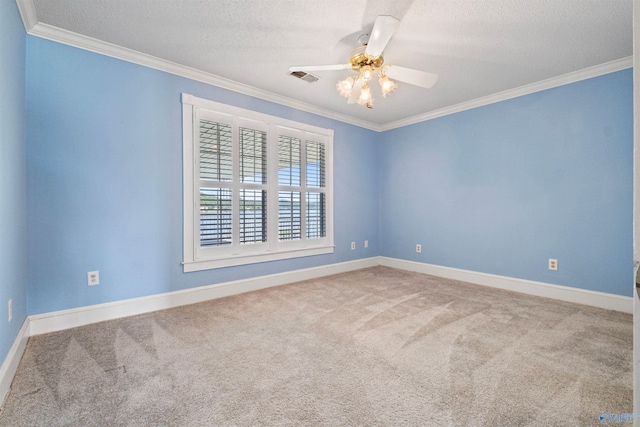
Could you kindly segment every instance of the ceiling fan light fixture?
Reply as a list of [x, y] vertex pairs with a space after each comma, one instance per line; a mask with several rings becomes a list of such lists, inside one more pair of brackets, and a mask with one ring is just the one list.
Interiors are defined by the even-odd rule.
[[398, 85], [393, 81], [388, 78], [388, 77], [381, 75], [379, 78], [379, 82], [382, 90], [382, 94], [384, 98], [385, 97], [396, 90]]
[[[348, 63], [344, 64], [307, 66], [300, 66], [290, 67], [289, 72], [308, 71], [335, 71], [350, 70], [356, 74], [337, 82], [336, 89], [340, 95], [348, 98], [347, 103], [364, 105], [369, 108], [373, 108], [373, 100], [370, 85], [371, 80], [377, 78], [382, 95], [386, 97], [397, 89], [397, 81], [428, 89], [436, 83], [438, 76], [435, 74], [403, 67], [384, 64], [383, 52], [399, 23], [398, 19], [388, 15], [380, 15], [376, 18], [371, 35], [363, 35], [358, 40], [361, 45], [353, 50]], [[387, 78], [388, 73], [394, 80]]]
[[343, 80], [339, 81], [336, 85], [337, 90], [340, 95], [346, 97], [350, 97], [355, 80], [354, 76], [350, 76]]
[[369, 108], [372, 108], [373, 98], [372, 100], [370, 88], [368, 84], [364, 84], [362, 87], [360, 95], [358, 100], [358, 104], [365, 105]]

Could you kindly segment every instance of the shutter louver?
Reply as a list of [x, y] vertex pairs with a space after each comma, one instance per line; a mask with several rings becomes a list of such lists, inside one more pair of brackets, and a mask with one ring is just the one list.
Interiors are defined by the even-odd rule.
[[266, 191], [262, 190], [254, 190], [240, 189], [240, 243], [245, 244], [267, 242], [266, 208], [267, 204]]
[[200, 179], [224, 182], [232, 182], [232, 176], [233, 144], [232, 135], [232, 129], [230, 125], [215, 122], [206, 120], [200, 120]]
[[242, 183], [266, 183], [266, 163], [267, 159], [266, 152], [267, 137], [266, 132], [244, 128], [240, 128], [241, 147], [240, 156], [240, 178]]
[[[326, 200], [325, 193], [321, 191], [314, 192], [309, 191], [306, 196], [306, 235], [307, 239], [322, 238], [326, 236]], [[306, 141], [306, 159], [305, 163], [306, 181], [307, 186], [321, 190], [325, 187], [325, 145], [321, 143], [310, 141]]]
[[326, 237], [326, 210], [325, 193], [317, 193], [309, 192], [307, 193], [306, 208], [306, 237], [309, 239]]
[[300, 177], [301, 151], [301, 139], [281, 135], [279, 136], [278, 149], [278, 184], [282, 186], [298, 186], [301, 184]]
[[220, 188], [200, 188], [200, 245], [204, 247], [207, 246], [217, 246], [230, 245], [232, 242], [232, 197], [230, 189]]
[[[299, 187], [301, 183], [301, 139], [280, 135], [278, 143], [278, 184], [282, 187]], [[284, 241], [301, 239], [301, 195], [299, 191], [285, 191], [281, 190], [279, 193], [279, 231], [279, 240]]]
[[279, 240], [283, 241], [292, 240], [299, 240], [301, 237], [301, 217], [300, 192], [288, 191], [279, 191]]
[[325, 186], [325, 149], [324, 144], [310, 141], [307, 141], [306, 150], [306, 185], [312, 187], [318, 187], [320, 188]]

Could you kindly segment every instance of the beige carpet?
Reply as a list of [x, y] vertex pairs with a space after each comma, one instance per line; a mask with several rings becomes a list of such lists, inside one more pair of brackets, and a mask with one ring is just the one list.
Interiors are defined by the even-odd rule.
[[598, 414], [632, 412], [632, 319], [630, 315], [477, 286], [388, 268], [379, 267], [292, 284], [194, 305], [117, 320], [31, 338], [10, 392], [0, 413], [0, 426], [342, 426], [578, 426], [599, 425]]

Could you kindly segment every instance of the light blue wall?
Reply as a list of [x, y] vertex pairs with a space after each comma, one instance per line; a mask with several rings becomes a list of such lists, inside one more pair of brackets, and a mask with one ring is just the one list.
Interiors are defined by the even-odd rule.
[[[633, 138], [632, 73], [629, 69], [390, 131], [384, 133], [381, 147], [380, 212], [381, 227], [380, 240], [381, 255], [415, 261], [628, 296], [632, 295], [632, 214]], [[559, 271], [549, 271], [547, 264], [549, 258], [559, 259]], [[422, 254], [414, 252], [417, 243], [422, 244]]]
[[[27, 36], [27, 57], [28, 295], [28, 314], [65, 309], [380, 255], [630, 296], [627, 277], [632, 261], [632, 138], [631, 71], [627, 70], [379, 134], [367, 130], [219, 88], [34, 37]], [[180, 96], [181, 92], [335, 130], [335, 254], [185, 274], [182, 270], [182, 173]], [[86, 272], [100, 270], [101, 286], [87, 287]], [[547, 258], [558, 258], [561, 269], [551, 273], [547, 268]], [[415, 243], [423, 244], [423, 254], [415, 254]], [[355, 240], [358, 250], [350, 251], [350, 242]], [[369, 240], [369, 249], [363, 249], [363, 240]]]
[[[28, 312], [34, 314], [161, 293], [198, 286], [369, 257], [377, 253], [377, 182], [370, 177], [375, 174], [380, 135], [374, 132], [183, 78], [38, 38], [27, 36], [28, 186], [29, 227], [28, 234]], [[192, 273], [182, 273], [182, 147], [181, 92], [334, 130], [335, 236], [335, 254]], [[101, 285], [87, 287], [87, 271], [99, 270]], [[350, 251], [350, 241], [359, 241], [358, 250]], [[371, 246], [365, 250], [361, 244], [368, 238]]]
[[[26, 317], [27, 309], [26, 299], [27, 255], [26, 230], [26, 144], [25, 128], [26, 124], [25, 103], [25, 31], [15, 2], [7, 0], [0, 0], [0, 361], [4, 359]], [[10, 298], [13, 303], [13, 319], [10, 324], [7, 320], [7, 303]]]

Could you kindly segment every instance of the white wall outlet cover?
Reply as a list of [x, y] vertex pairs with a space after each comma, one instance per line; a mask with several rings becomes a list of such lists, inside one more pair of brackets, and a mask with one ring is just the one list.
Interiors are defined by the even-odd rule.
[[88, 285], [90, 286], [99, 285], [99, 272], [97, 271], [87, 272], [88, 281]]

